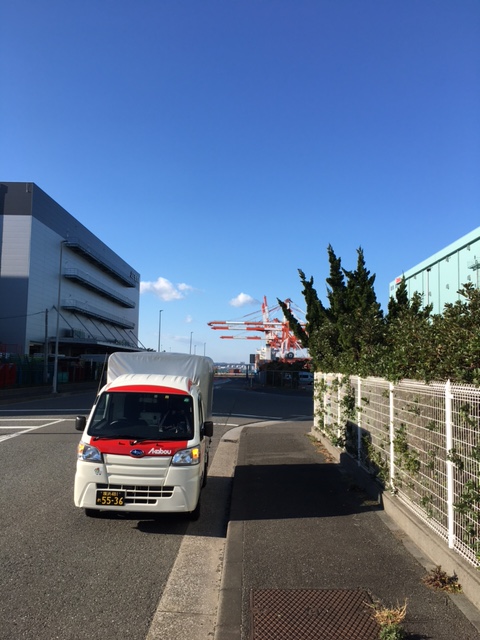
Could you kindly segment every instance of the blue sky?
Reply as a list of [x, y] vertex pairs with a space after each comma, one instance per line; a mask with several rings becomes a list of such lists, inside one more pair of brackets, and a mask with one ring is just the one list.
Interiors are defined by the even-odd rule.
[[145, 347], [158, 348], [160, 309], [162, 349], [188, 352], [191, 339], [194, 350], [220, 360], [247, 360], [257, 342], [222, 339], [206, 325], [209, 321], [259, 318], [264, 295], [272, 307], [278, 298], [291, 298], [298, 307], [305, 308], [297, 269], [313, 277], [322, 298], [328, 273], [327, 245], [331, 244], [347, 270], [355, 267], [358, 247], [363, 247], [367, 266], [376, 276], [376, 295], [386, 310], [389, 283], [397, 276], [479, 226], [480, 178], [480, 2], [474, 0], [169, 0], [13, 0], [3, 3], [0, 27], [0, 180], [34, 182], [141, 273], [140, 338]]

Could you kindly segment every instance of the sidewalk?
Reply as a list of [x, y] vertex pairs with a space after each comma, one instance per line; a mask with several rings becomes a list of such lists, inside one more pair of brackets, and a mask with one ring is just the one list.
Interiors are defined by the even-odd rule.
[[[376, 640], [380, 629], [372, 621], [372, 609], [367, 605], [377, 602], [386, 607], [395, 607], [407, 603], [407, 614], [403, 626], [410, 640], [479, 640], [479, 612], [462, 596], [432, 591], [421, 580], [433, 566], [419, 552], [412, 556], [407, 547], [414, 548], [377, 504], [356, 488], [342, 472], [340, 466], [319, 453], [306, 434], [308, 425], [291, 422], [243, 429], [241, 436], [234, 482], [215, 640], [351, 640]], [[458, 603], [477, 627], [461, 612]]]
[[98, 383], [95, 381], [88, 381], [79, 383], [63, 383], [59, 385], [57, 394], [53, 394], [51, 385], [47, 386], [43, 386], [4, 388], [0, 389], [0, 405], [9, 404], [42, 398], [57, 398], [64, 395], [75, 393], [91, 392], [95, 393], [98, 388]]

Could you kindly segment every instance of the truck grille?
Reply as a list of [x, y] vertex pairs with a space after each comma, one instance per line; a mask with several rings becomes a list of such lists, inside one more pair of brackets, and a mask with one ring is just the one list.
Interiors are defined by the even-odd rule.
[[97, 489], [101, 490], [116, 491], [126, 491], [125, 504], [142, 505], [155, 504], [159, 498], [169, 498], [173, 496], [174, 486], [139, 486], [115, 484], [97, 484]]

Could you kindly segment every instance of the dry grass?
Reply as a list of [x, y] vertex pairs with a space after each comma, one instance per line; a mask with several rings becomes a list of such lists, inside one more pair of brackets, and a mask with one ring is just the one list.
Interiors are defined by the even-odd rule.
[[371, 604], [367, 603], [368, 606], [373, 609], [373, 617], [380, 627], [396, 626], [400, 626], [406, 616], [407, 608], [407, 602], [406, 600], [403, 606], [397, 605], [397, 607], [387, 607], [378, 602]]
[[326, 463], [337, 463], [337, 461], [331, 453], [327, 449], [323, 444], [323, 443], [312, 436], [309, 436], [312, 443], [317, 453], [318, 453], [324, 457]]

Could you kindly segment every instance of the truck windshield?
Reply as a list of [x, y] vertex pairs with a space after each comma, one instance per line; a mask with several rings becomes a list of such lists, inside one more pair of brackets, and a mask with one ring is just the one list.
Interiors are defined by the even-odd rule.
[[188, 440], [193, 438], [194, 432], [194, 414], [192, 397], [188, 395], [176, 394], [159, 394], [135, 392], [120, 392], [116, 391], [103, 393], [97, 402], [91, 422], [87, 433], [94, 437], [111, 437], [160, 440]]

